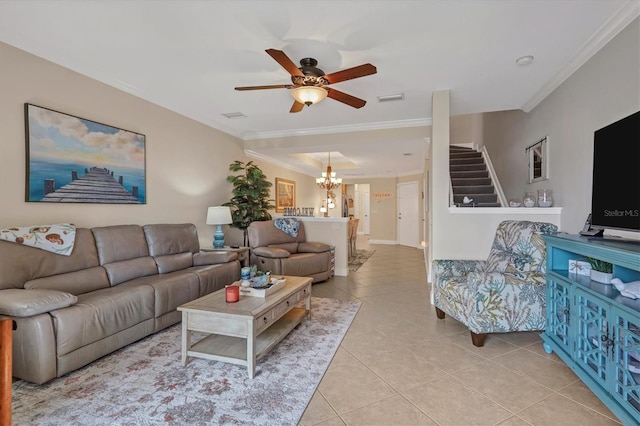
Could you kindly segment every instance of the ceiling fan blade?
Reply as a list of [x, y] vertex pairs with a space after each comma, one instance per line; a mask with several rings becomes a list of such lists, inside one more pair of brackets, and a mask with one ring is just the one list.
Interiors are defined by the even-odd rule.
[[327, 96], [333, 99], [346, 104], [355, 108], [359, 108], [363, 107], [366, 103], [364, 100], [334, 89], [333, 88], [325, 87], [328, 92]]
[[257, 86], [253, 86], [235, 87], [235, 90], [241, 91], [252, 90], [275, 89], [282, 88], [290, 89], [295, 87], [294, 85], [290, 84], [284, 84], [280, 85], [271, 85]]
[[361, 77], [377, 73], [376, 67], [369, 63], [335, 72], [324, 76], [323, 77], [328, 80], [331, 84], [343, 81]]
[[296, 113], [302, 111], [303, 107], [304, 109], [304, 104], [294, 100], [294, 102], [290, 110], [290, 113]]
[[293, 76], [299, 76], [304, 77], [304, 75], [290, 58], [282, 51], [274, 49], [267, 49], [266, 52], [275, 60], [286, 70]]

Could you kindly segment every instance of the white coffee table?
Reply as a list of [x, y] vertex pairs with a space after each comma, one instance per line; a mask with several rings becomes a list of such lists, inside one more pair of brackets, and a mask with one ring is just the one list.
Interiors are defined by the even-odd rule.
[[[256, 362], [266, 354], [306, 317], [310, 318], [311, 306], [311, 288], [312, 278], [302, 277], [286, 276], [286, 284], [283, 289], [265, 297], [241, 296], [238, 303], [226, 303], [224, 289], [215, 292], [180, 306], [176, 309], [182, 312], [182, 364], [186, 365], [189, 356], [226, 362], [247, 366], [249, 377], [254, 378]], [[208, 333], [208, 336], [192, 344], [192, 332]], [[299, 306], [302, 300], [306, 301], [304, 307]]]

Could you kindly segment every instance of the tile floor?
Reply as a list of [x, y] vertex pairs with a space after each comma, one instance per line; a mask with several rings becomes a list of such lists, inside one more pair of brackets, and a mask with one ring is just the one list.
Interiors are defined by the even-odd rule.
[[372, 249], [376, 252], [358, 271], [313, 285], [314, 296], [360, 300], [362, 305], [303, 416], [299, 425], [582, 425], [620, 425], [619, 421], [557, 356], [544, 353], [538, 332], [488, 335], [483, 348], [473, 347], [468, 330], [461, 324], [447, 316], [444, 320], [438, 320], [430, 303], [423, 251], [401, 246], [369, 245], [367, 239], [359, 236], [357, 249]]

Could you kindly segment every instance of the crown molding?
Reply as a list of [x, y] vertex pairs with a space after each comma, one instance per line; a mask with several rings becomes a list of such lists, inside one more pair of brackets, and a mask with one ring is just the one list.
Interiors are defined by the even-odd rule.
[[245, 155], [251, 158], [262, 160], [271, 164], [287, 169], [306, 175], [313, 177], [314, 175], [310, 174], [309, 171], [298, 168], [287, 163], [279, 160], [275, 158], [250, 150], [243, 150]]
[[362, 131], [378, 130], [387, 129], [412, 127], [429, 126], [433, 123], [431, 118], [425, 118], [423, 119], [416, 119], [381, 122], [339, 126], [329, 126], [325, 127], [280, 131], [250, 132], [245, 133], [242, 137], [243, 140], [251, 140], [298, 136], [304, 136]]
[[637, 17], [640, 15], [640, 3], [636, 0], [629, 0], [618, 9], [618, 10], [578, 51], [564, 68], [563, 68], [552, 78], [528, 101], [522, 106], [522, 110], [528, 113], [556, 89], [592, 57], [596, 53]]
[[[246, 156], [252, 158], [264, 161], [271, 164], [306, 175], [311, 177], [315, 177], [315, 175], [306, 170], [296, 167], [277, 159], [254, 151], [245, 149], [243, 151]], [[419, 174], [423, 174], [424, 170], [417, 170], [408, 171], [397, 174], [395, 173], [381, 173], [377, 175], [366, 175], [350, 176], [347, 174], [343, 174], [343, 180], [354, 179], [366, 179], [389, 178], [395, 178]]]

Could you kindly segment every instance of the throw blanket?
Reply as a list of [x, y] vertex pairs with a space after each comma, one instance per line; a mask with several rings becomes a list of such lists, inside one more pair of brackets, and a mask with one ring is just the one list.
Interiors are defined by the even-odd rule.
[[69, 256], [72, 252], [75, 240], [76, 227], [72, 224], [66, 223], [58, 224], [24, 227], [12, 227], [0, 228], [0, 240], [2, 240], [30, 246], [58, 254]]
[[300, 224], [297, 218], [278, 218], [274, 220], [274, 226], [278, 229], [286, 233], [292, 237], [297, 237]]
[[634, 299], [640, 298], [640, 280], [631, 282], [623, 283], [619, 278], [615, 278], [610, 281], [616, 288], [622, 296]]

